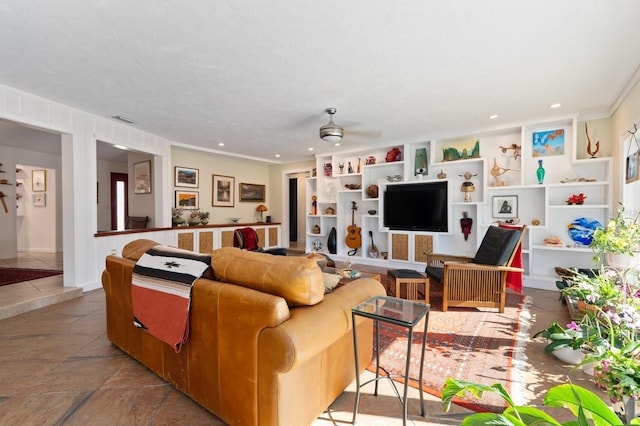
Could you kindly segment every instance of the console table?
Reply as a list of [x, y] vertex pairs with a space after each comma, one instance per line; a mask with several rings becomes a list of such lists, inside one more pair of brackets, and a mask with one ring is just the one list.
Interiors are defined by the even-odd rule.
[[[352, 325], [356, 322], [356, 316], [362, 316], [374, 320], [376, 331], [375, 345], [376, 361], [376, 377], [362, 384], [360, 382], [357, 337], [357, 327], [352, 327], [353, 334], [356, 376], [356, 395], [352, 423], [355, 424], [359, 403], [361, 387], [373, 381], [375, 382], [374, 395], [377, 396], [378, 386], [378, 380], [386, 378], [390, 380], [394, 390], [403, 407], [403, 425], [406, 425], [407, 415], [407, 404], [408, 382], [411, 353], [411, 337], [415, 326], [424, 318], [424, 327], [420, 358], [419, 384], [422, 384], [425, 348], [428, 325], [428, 316], [431, 306], [423, 303], [385, 296], [375, 296], [352, 308]], [[379, 356], [380, 347], [379, 326], [380, 321], [407, 328], [408, 332], [406, 361], [404, 377], [404, 393], [401, 397], [389, 373], [385, 371], [386, 375], [380, 377]], [[421, 409], [421, 417], [425, 416], [424, 400], [422, 386], [419, 386], [419, 390]]]

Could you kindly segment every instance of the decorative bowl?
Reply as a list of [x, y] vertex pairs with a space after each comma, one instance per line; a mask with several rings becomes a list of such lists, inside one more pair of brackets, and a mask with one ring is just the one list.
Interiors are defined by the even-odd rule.
[[575, 242], [582, 245], [587, 246], [591, 244], [593, 238], [593, 234], [596, 229], [602, 227], [601, 223], [595, 219], [584, 217], [579, 217], [568, 225], [568, 233], [571, 239]]
[[237, 224], [239, 222], [240, 218], [239, 218], [233, 217], [235, 218], [230, 218], [231, 222], [235, 224]]
[[378, 211], [371, 209], [373, 210], [368, 210], [368, 213], [371, 215], [375, 215], [377, 212]]

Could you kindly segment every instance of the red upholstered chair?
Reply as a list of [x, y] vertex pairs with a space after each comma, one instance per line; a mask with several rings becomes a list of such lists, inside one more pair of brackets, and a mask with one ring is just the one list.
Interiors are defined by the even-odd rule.
[[516, 227], [510, 229], [494, 226], [489, 227], [478, 250], [473, 258], [438, 254], [427, 254], [427, 267], [425, 271], [429, 278], [431, 283], [441, 284], [443, 293], [443, 311], [447, 311], [449, 306], [470, 307], [495, 307], [502, 313], [505, 307], [507, 273], [512, 272], [521, 274], [525, 271], [520, 267], [513, 266], [513, 262], [526, 230], [526, 224], [520, 228]]
[[286, 248], [279, 248], [265, 249], [260, 246], [259, 238], [257, 232], [252, 227], [247, 227], [236, 229], [234, 233], [234, 246], [245, 250], [262, 252], [274, 255], [286, 255]]

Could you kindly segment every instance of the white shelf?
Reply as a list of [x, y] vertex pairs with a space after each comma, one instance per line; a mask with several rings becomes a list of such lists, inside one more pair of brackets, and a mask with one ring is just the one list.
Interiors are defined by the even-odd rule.
[[550, 210], [551, 209], [567, 209], [569, 210], [573, 209], [577, 210], [584, 209], [608, 209], [609, 207], [608, 205], [602, 204], [587, 204], [577, 205], [573, 204], [575, 205], [549, 205]]
[[587, 247], [569, 247], [547, 246], [543, 244], [535, 244], [531, 247], [535, 250], [561, 251], [576, 252], [584, 252], [593, 253], [591, 249]]

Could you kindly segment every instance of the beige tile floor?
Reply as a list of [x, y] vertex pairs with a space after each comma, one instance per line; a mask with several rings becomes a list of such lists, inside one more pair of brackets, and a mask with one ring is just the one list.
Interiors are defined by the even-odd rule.
[[[177, 424], [204, 425], [224, 424], [221, 421], [110, 344], [106, 337], [104, 297], [102, 290], [95, 290], [80, 297], [0, 320], [0, 424], [47, 425], [173, 425]], [[530, 404], [540, 405], [545, 392], [548, 388], [569, 378], [572, 382], [596, 390], [582, 371], [573, 372], [543, 352], [544, 343], [530, 340], [528, 332], [522, 336], [527, 342], [522, 368], [524, 372], [519, 398]], [[380, 396], [372, 396], [372, 384], [364, 388], [356, 424], [365, 425], [401, 425], [401, 408], [388, 383], [384, 380], [380, 386]], [[568, 321], [568, 313], [554, 292], [529, 289], [525, 292], [531, 298], [529, 326], [533, 332], [545, 327], [553, 320]], [[427, 418], [419, 417], [418, 391], [411, 387], [409, 395], [409, 425], [456, 425], [470, 412], [455, 406], [451, 413], [444, 414], [439, 399], [425, 394]], [[355, 384], [351, 384], [329, 409], [316, 420], [313, 425], [339, 425], [351, 421]], [[565, 409], [546, 409], [564, 421], [574, 418]], [[5, 300], [0, 286], [0, 309]], [[373, 375], [366, 371], [363, 376], [364, 382]], [[40, 283], [34, 281], [31, 285], [39, 289]], [[23, 262], [36, 262], [24, 258]]]

